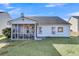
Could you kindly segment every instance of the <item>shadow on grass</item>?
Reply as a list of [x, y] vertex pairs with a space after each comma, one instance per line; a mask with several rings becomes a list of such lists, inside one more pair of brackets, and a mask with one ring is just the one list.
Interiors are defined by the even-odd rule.
[[0, 55], [3, 55], [9, 52], [7, 51], [2, 51], [1, 53], [0, 51]]
[[0, 42], [7, 42], [11, 43], [16, 42], [17, 44], [17, 42], [21, 43], [25, 41], [28, 42], [28, 41], [31, 42], [46, 42], [58, 44], [79, 44], [79, 37], [68, 37], [70, 38], [65, 37], [61, 37], [57, 38], [59, 37], [56, 37], [52, 38], [45, 38], [42, 40], [13, 40], [5, 38], [5, 39], [0, 40]]
[[52, 45], [53, 50], [51, 51], [55, 51], [51, 53], [53, 54], [50, 56], [63, 56], [58, 52], [60, 51], [56, 51], [58, 50]]

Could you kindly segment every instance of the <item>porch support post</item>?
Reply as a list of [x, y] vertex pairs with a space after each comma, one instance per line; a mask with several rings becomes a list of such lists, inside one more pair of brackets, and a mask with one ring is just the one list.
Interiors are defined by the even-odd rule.
[[22, 33], [23, 37], [23, 41], [25, 39], [24, 36], [25, 32], [24, 31], [24, 23], [22, 29], [23, 27], [23, 35]]
[[18, 23], [17, 25], [17, 40], [18, 38]]
[[13, 34], [12, 36], [13, 32], [13, 28], [12, 27], [13, 27], [11, 23], [11, 40], [13, 39]]
[[36, 27], [37, 25], [35, 23], [35, 29], [34, 36], [34, 40], [37, 40], [36, 33]]

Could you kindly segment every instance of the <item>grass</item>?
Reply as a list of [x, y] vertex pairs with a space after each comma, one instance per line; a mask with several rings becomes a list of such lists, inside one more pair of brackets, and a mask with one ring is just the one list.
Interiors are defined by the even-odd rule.
[[76, 55], [74, 56], [79, 56], [79, 45], [73, 44], [64, 44], [66, 45], [62, 44], [53, 44], [53, 45], [57, 50], [57, 52], [58, 50], [60, 54], [64, 56], [68, 55], [69, 56], [73, 55], [72, 56]]
[[0, 38], [5, 36], [1, 35], [0, 34]]
[[47, 38], [43, 40], [32, 40], [18, 41], [8, 41], [10, 45], [4, 47], [0, 49], [0, 55], [7, 56], [54, 56], [69, 55], [79, 55], [79, 37], [72, 37], [70, 38]]
[[0, 41], [1, 43], [3, 40], [3, 43], [6, 38], [4, 35], [0, 35]]

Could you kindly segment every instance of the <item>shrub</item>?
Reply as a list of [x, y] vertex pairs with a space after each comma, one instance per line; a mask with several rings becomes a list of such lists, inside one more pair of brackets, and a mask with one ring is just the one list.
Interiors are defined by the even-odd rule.
[[2, 30], [3, 36], [4, 34], [7, 38], [11, 38], [11, 28], [6, 28]]

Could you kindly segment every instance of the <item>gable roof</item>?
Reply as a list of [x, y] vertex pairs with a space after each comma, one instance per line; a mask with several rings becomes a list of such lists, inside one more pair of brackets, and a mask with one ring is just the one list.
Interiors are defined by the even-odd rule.
[[48, 25], [46, 24], [50, 25], [57, 24], [69, 25], [71, 24], [61, 18], [57, 16], [29, 16], [22, 18], [20, 17], [10, 21], [21, 20], [22, 19], [23, 20], [27, 20], [28, 19], [34, 21], [35, 21], [40, 24], [44, 25]]
[[28, 16], [30, 17], [26, 17], [28, 18], [36, 21], [41, 24], [60, 24], [69, 25], [71, 24], [61, 18], [57, 16]]

